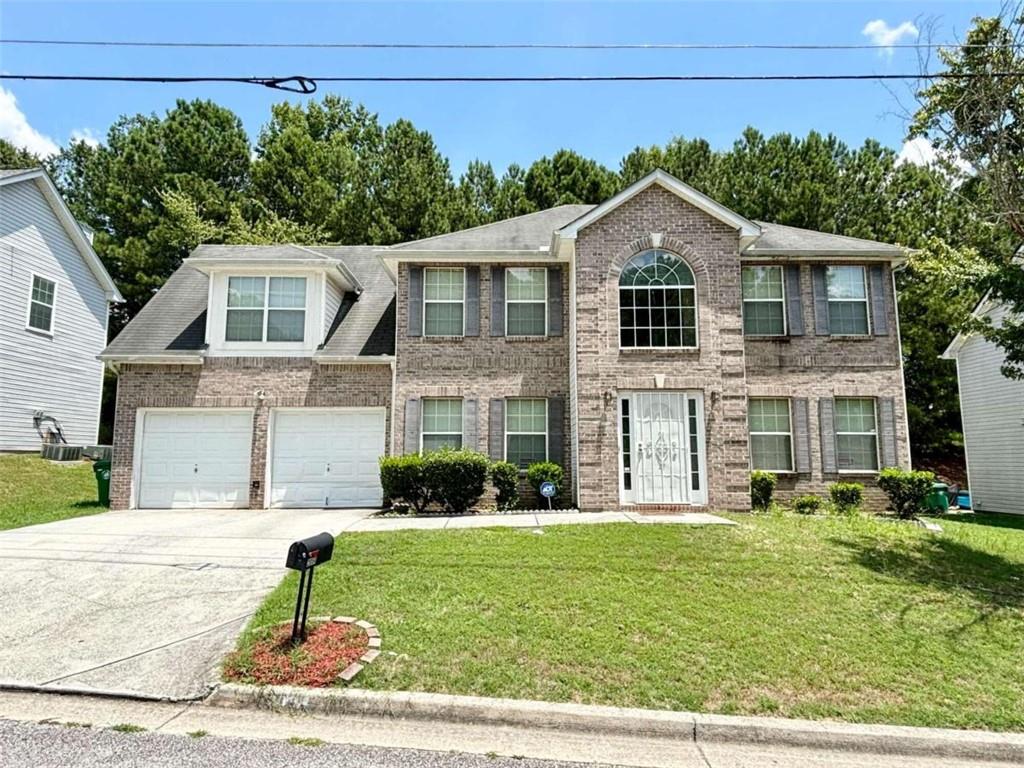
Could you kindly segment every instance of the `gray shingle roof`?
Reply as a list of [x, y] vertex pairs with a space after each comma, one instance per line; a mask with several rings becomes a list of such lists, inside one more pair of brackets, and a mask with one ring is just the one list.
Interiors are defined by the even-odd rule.
[[592, 209], [594, 205], [564, 205], [461, 231], [392, 246], [394, 251], [478, 251], [513, 250], [536, 251], [543, 247], [549, 246], [554, 232]]
[[903, 254], [903, 249], [894, 245], [858, 238], [820, 232], [767, 222], [757, 221], [762, 230], [762, 235], [745, 253], [754, 254], [760, 252], [778, 254], [793, 253], [820, 254], [839, 253], [853, 255], [862, 254], [866, 256], [899, 256]]
[[262, 245], [241, 245], [201, 244], [190, 254], [189, 259], [226, 259], [242, 261], [306, 261], [320, 259], [326, 261], [337, 260], [338, 256], [321, 253], [311, 248], [290, 244]]
[[22, 168], [18, 169], [0, 169], [0, 178], [8, 177], [26, 173], [30, 171], [37, 170], [37, 168]]
[[[225, 258], [237, 253], [240, 260], [283, 260], [272, 254], [284, 254], [284, 260], [293, 259], [292, 252], [300, 253], [304, 259], [322, 257], [326, 264], [340, 260], [364, 286], [362, 295], [347, 293], [320, 355], [335, 356], [370, 356], [394, 354], [394, 285], [375, 255], [377, 249], [369, 246], [336, 246], [305, 249], [286, 246], [200, 246], [192, 254]], [[105, 359], [155, 355], [166, 356], [194, 356], [204, 350], [209, 278], [186, 261], [101, 354]]]

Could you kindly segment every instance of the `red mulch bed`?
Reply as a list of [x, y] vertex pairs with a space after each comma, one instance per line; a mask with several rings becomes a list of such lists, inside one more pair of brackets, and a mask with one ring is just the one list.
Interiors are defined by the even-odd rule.
[[307, 628], [307, 640], [303, 643], [294, 647], [290, 640], [291, 624], [272, 627], [256, 638], [250, 647], [231, 653], [224, 663], [224, 676], [232, 681], [258, 685], [292, 685], [314, 687], [327, 687], [336, 683], [339, 673], [365, 653], [368, 647], [368, 638], [364, 630], [355, 625], [335, 622], [325, 622], [314, 626], [310, 624]]

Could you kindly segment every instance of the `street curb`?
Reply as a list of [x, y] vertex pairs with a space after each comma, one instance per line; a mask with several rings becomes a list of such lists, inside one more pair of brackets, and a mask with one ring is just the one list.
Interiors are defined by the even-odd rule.
[[70, 696], [77, 696], [147, 702], [170, 703], [189, 703], [202, 701], [208, 698], [211, 692], [216, 689], [215, 685], [210, 685], [206, 691], [192, 695], [184, 696], [169, 696], [114, 689], [91, 688], [85, 686], [63, 685], [46, 685], [0, 680], [0, 692], [25, 693], [37, 693]]
[[733, 716], [489, 698], [413, 692], [384, 692], [355, 689], [311, 689], [283, 686], [261, 687], [224, 683], [204, 702], [210, 706], [355, 716], [403, 718], [450, 723], [486, 724], [636, 736], [640, 735], [705, 743], [739, 743], [778, 747], [802, 747], [888, 755], [921, 756], [1024, 763], [1024, 734], [892, 726]]

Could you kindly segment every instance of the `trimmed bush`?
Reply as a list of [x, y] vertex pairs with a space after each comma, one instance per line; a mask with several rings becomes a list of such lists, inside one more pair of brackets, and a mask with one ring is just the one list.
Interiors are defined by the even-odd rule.
[[777, 477], [774, 473], [758, 470], [751, 472], [750, 483], [752, 507], [756, 510], [766, 510], [770, 507], [773, 495], [777, 482]]
[[498, 510], [508, 510], [513, 509], [518, 505], [519, 499], [518, 485], [519, 479], [517, 466], [507, 461], [499, 461], [493, 463], [490, 468], [490, 479], [496, 491], [496, 502]]
[[427, 491], [429, 502], [436, 503], [448, 514], [463, 514], [470, 510], [484, 494], [489, 472], [489, 460], [484, 454], [465, 449], [454, 450], [449, 447], [428, 453], [422, 458], [423, 472], [423, 481]]
[[926, 471], [907, 471], [896, 468], [885, 468], [879, 474], [878, 485], [888, 496], [891, 507], [900, 519], [912, 519], [925, 511], [925, 502], [935, 480], [934, 474]]
[[414, 509], [418, 513], [424, 512], [430, 500], [423, 473], [423, 457], [418, 454], [381, 457], [379, 461], [381, 483], [384, 497], [397, 507], [396, 502], [401, 502]]
[[837, 511], [844, 514], [855, 513], [861, 504], [863, 495], [863, 485], [855, 482], [837, 482], [829, 485], [829, 494], [831, 502]]
[[797, 514], [809, 515], [818, 514], [823, 504], [823, 499], [816, 495], [810, 494], [795, 498], [792, 502], [793, 509]]
[[555, 485], [556, 491], [551, 503], [556, 506], [562, 495], [564, 480], [564, 472], [561, 466], [552, 462], [545, 461], [531, 464], [527, 469], [527, 480], [539, 496], [541, 483], [549, 481]]

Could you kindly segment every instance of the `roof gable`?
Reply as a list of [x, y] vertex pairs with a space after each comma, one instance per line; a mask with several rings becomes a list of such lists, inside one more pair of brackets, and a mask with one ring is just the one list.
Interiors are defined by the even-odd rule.
[[66, 232], [94, 276], [107, 295], [108, 301], [119, 302], [125, 301], [113, 280], [105, 268], [82, 229], [47, 173], [41, 168], [0, 171], [0, 186], [32, 181], [41, 190], [55, 216]]
[[557, 236], [571, 240], [576, 238], [579, 231], [606, 215], [651, 186], [658, 185], [672, 193], [716, 219], [739, 231], [741, 249], [761, 235], [761, 228], [754, 222], [729, 209], [659, 168], [623, 190], [556, 231]]

